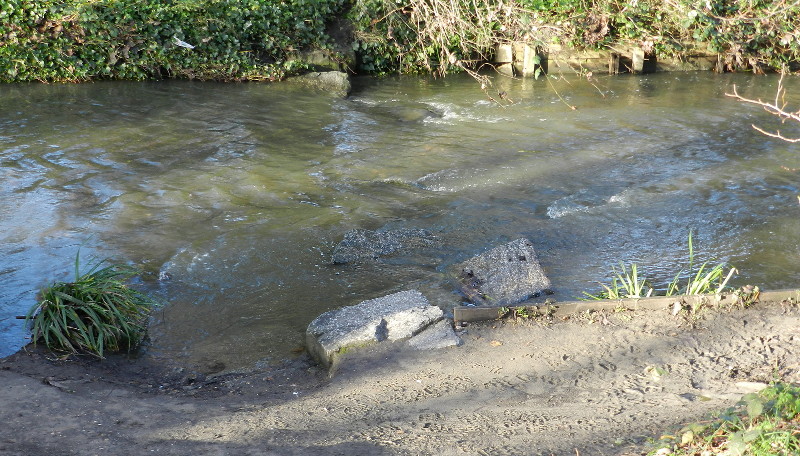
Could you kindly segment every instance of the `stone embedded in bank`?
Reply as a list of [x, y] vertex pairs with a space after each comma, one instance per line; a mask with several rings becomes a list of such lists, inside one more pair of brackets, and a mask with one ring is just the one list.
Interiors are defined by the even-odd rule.
[[326, 312], [316, 318], [307, 328], [306, 339], [309, 353], [321, 364], [329, 368], [335, 361], [336, 354], [342, 350], [385, 340], [396, 340], [411, 337], [432, 323], [442, 319], [443, 313], [440, 308], [430, 305], [426, 297], [416, 290], [408, 290], [375, 299], [364, 301], [358, 304]]
[[452, 321], [444, 319], [429, 326], [413, 337], [408, 341], [408, 345], [415, 350], [431, 350], [463, 345], [463, 341], [455, 332], [452, 325]]
[[550, 288], [550, 283], [539, 263], [532, 244], [529, 240], [522, 238], [503, 245], [499, 246], [457, 265], [456, 271], [459, 288], [470, 301], [479, 305], [491, 305], [502, 306], [513, 305], [540, 294]]

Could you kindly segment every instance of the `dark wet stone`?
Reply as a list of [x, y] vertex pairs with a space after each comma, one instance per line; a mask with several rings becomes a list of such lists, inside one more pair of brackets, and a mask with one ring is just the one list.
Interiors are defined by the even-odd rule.
[[342, 264], [376, 259], [382, 256], [389, 255], [399, 251], [432, 245], [435, 237], [426, 230], [418, 229], [403, 229], [383, 231], [375, 231], [360, 229], [356, 229], [347, 232], [342, 240], [334, 250], [332, 259], [334, 264]]
[[513, 305], [539, 295], [549, 289], [550, 283], [539, 263], [531, 242], [523, 238], [492, 249], [457, 265], [456, 270], [459, 288], [469, 301], [479, 305], [489, 305], [504, 306]]

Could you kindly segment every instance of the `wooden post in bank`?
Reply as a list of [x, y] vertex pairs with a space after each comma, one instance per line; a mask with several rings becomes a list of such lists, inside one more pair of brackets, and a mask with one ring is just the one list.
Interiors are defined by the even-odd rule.
[[537, 67], [541, 61], [541, 57], [537, 55], [536, 49], [525, 43], [514, 43], [513, 47], [514, 53], [514, 59], [513, 64], [515, 73], [524, 76], [522, 77], [535, 76]]

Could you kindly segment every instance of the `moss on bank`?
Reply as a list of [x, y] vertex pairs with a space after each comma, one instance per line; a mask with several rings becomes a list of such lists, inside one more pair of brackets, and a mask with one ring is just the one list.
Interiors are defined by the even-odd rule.
[[224, 80], [275, 80], [304, 67], [296, 51], [309, 48], [334, 49], [332, 34], [355, 51], [357, 64], [352, 69], [361, 73], [428, 72], [446, 73], [477, 68], [492, 56], [495, 44], [523, 40], [535, 44], [560, 43], [576, 48], [605, 48], [630, 42], [658, 55], [679, 56], [698, 46], [720, 54], [727, 70], [776, 70], [800, 61], [800, 4], [776, 0], [456, 0], [187, 0], [157, 1], [109, 0], [0, 0], [0, 81], [81, 81], [104, 79], [190, 78]]

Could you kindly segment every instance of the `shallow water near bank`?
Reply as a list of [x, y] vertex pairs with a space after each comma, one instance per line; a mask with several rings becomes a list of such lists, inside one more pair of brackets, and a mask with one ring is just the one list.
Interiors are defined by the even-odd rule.
[[[532, 240], [559, 300], [571, 300], [585, 290], [593, 291], [619, 261], [637, 262], [650, 279], [666, 283], [687, 262], [687, 233], [693, 228], [697, 262], [712, 259], [728, 261], [742, 271], [733, 284], [753, 283], [771, 289], [797, 286], [800, 281], [799, 171], [800, 147], [757, 134], [750, 125], [775, 126], [775, 119], [754, 106], [740, 104], [724, 96], [734, 83], [749, 97], [773, 98], [778, 77], [684, 73], [599, 78], [593, 85], [577, 79], [551, 81], [561, 97], [578, 108], [571, 111], [545, 81], [498, 80], [515, 104], [503, 107], [489, 101], [472, 80], [466, 77], [357, 79], [352, 97], [344, 100], [282, 84], [222, 84], [175, 81], [139, 83], [109, 82], [79, 85], [0, 85], [0, 292], [0, 355], [10, 354], [26, 342], [22, 323], [12, 317], [25, 314], [40, 286], [69, 277], [76, 252], [138, 265], [146, 271], [141, 285], [168, 303], [153, 315], [149, 353], [212, 370], [247, 367], [286, 358], [302, 343], [305, 326], [321, 312], [415, 286], [445, 308], [460, 302], [446, 278], [448, 267], [492, 246], [524, 236]], [[333, 248], [347, 230], [354, 229], [424, 228], [441, 241], [421, 255], [398, 256], [376, 264], [330, 265]], [[790, 79], [789, 91], [800, 86]], [[157, 280], [165, 272], [172, 280]]]

